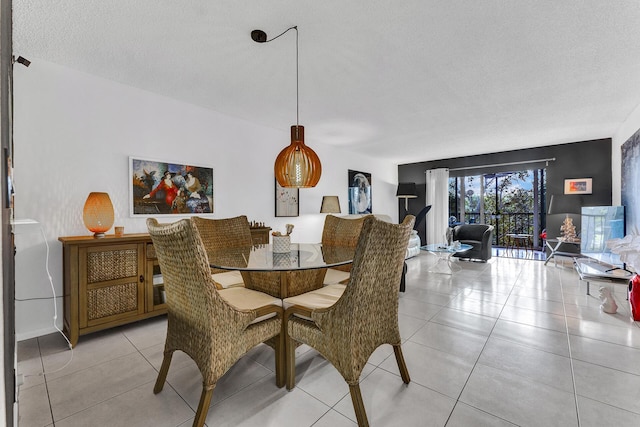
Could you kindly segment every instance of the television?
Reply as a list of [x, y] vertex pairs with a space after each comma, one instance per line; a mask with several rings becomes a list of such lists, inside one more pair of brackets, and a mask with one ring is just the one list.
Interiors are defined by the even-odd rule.
[[601, 262], [617, 266], [624, 267], [623, 263], [620, 259], [619, 255], [612, 253], [607, 244], [607, 240], [620, 239], [625, 236], [625, 211], [624, 206], [591, 206], [591, 207], [581, 207], [581, 255], [593, 258]]

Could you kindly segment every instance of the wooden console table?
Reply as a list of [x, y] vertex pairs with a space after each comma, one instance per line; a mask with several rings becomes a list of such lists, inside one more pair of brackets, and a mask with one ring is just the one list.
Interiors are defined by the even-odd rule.
[[[86, 236], [58, 237], [63, 246], [63, 331], [73, 347], [77, 344], [79, 336], [148, 318], [164, 314], [168, 311], [164, 297], [164, 285], [152, 241], [149, 235], [145, 233], [117, 236], [109, 234], [102, 238]], [[253, 244], [268, 244], [270, 228], [266, 227], [251, 228]]]
[[271, 228], [269, 227], [263, 226], [261, 227], [252, 227], [250, 228], [253, 244], [270, 244], [270, 236]]
[[164, 287], [150, 236], [146, 234], [125, 234], [124, 236], [106, 235], [103, 239], [90, 236], [60, 237], [63, 248], [63, 330], [73, 347], [77, 344], [79, 336], [166, 313], [166, 306], [163, 299]]

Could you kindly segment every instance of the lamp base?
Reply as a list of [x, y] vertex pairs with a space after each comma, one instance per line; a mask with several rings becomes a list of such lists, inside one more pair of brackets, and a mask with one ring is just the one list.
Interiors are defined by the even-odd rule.
[[94, 233], [93, 237], [96, 238], [103, 238], [105, 237], [105, 233], [103, 232], [98, 232]]

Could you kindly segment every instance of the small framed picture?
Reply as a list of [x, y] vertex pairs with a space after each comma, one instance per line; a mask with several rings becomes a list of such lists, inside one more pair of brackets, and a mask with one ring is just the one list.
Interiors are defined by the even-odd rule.
[[564, 184], [564, 194], [592, 194], [592, 178], [582, 178], [578, 179], [565, 179]]
[[287, 188], [280, 186], [276, 179], [275, 182], [275, 217], [295, 217], [299, 216], [299, 188]]

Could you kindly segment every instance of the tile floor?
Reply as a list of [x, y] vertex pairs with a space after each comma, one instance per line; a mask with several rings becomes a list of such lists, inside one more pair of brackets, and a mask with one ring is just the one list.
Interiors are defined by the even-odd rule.
[[[463, 269], [452, 276], [428, 273], [436, 257], [425, 252], [408, 261], [407, 291], [400, 298], [400, 324], [405, 357], [412, 380], [408, 386], [401, 381], [390, 345], [381, 347], [372, 356], [362, 374], [361, 387], [371, 426], [638, 426], [640, 417], [640, 322], [631, 321], [623, 284], [613, 286], [620, 312], [613, 315], [600, 312], [597, 296], [587, 296], [570, 263], [544, 266], [542, 262], [528, 259], [492, 258], [487, 264], [456, 261]], [[19, 392], [19, 426], [191, 426], [201, 389], [201, 380], [195, 365], [182, 353], [175, 354], [164, 390], [156, 396], [151, 392], [160, 365], [166, 324], [164, 317], [82, 337], [72, 356], [61, 336], [54, 334], [18, 343], [19, 371], [26, 379]], [[263, 426], [328, 427], [355, 426], [355, 418], [346, 384], [334, 368], [313, 350], [300, 346], [297, 358], [297, 386], [291, 393], [274, 386], [273, 351], [262, 344], [243, 357], [218, 384], [207, 420], [209, 426]]]

